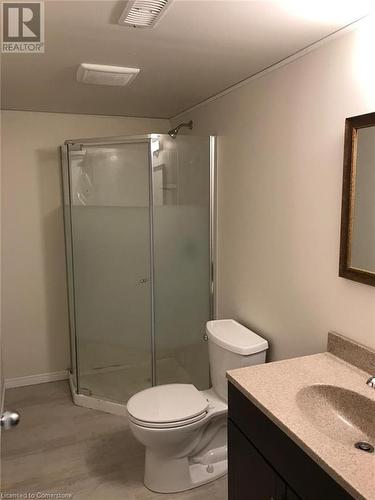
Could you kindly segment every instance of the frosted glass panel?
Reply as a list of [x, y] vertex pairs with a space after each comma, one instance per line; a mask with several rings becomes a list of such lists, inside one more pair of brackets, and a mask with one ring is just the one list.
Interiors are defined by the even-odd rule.
[[166, 135], [161, 135], [158, 149], [153, 151], [154, 228], [154, 270], [156, 372], [157, 384], [182, 382], [192, 383], [201, 389], [209, 387], [207, 344], [203, 339], [206, 323], [210, 318], [209, 268], [210, 264], [209, 250], [210, 220], [209, 214], [210, 194], [210, 151], [209, 138], [190, 137], [181, 135], [174, 139]]
[[73, 247], [75, 310], [79, 373], [79, 392], [117, 401], [125, 401], [134, 393], [151, 385], [150, 327], [151, 323], [149, 249], [149, 175], [148, 142], [110, 146], [87, 146], [80, 152], [71, 151], [71, 203]]

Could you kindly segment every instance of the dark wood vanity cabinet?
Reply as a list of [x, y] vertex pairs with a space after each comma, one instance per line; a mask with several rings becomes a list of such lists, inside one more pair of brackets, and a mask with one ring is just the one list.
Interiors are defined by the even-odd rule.
[[354, 500], [350, 495], [262, 412], [229, 382], [228, 397], [229, 404], [228, 437], [228, 483], [229, 500]]
[[263, 500], [297, 500], [298, 496], [287, 496], [287, 488], [286, 484], [251, 443], [233, 423], [229, 419], [228, 426], [228, 441], [230, 453], [229, 458], [229, 500], [248, 500], [252, 499]]

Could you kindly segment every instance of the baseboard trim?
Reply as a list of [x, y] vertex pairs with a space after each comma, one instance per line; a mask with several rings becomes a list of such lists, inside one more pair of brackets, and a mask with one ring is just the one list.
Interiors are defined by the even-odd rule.
[[5, 379], [5, 389], [32, 385], [51, 382], [55, 381], [66, 380], [69, 378], [69, 373], [68, 369], [63, 371], [53, 372], [34, 375], [14, 378]]

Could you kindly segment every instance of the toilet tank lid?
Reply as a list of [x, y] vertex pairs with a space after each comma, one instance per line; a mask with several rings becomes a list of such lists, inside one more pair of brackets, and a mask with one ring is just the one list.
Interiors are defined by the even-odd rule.
[[232, 352], [242, 355], [249, 355], [261, 352], [268, 349], [268, 342], [257, 334], [232, 319], [225, 319], [223, 320], [215, 320], [207, 322], [207, 326], [206, 327], [209, 340], [222, 347]]

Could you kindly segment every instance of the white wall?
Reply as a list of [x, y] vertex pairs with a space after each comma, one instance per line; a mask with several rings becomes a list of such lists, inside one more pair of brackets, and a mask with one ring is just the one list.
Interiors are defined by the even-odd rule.
[[3, 315], [4, 369], [6, 378], [11, 378], [65, 370], [69, 365], [69, 346], [61, 188], [59, 146], [68, 138], [140, 134], [151, 132], [165, 132], [170, 127], [167, 120], [11, 111], [2, 111], [2, 130], [3, 248]]
[[173, 125], [193, 118], [195, 134], [218, 134], [219, 206], [218, 262], [218, 317], [234, 317], [268, 338], [271, 344], [271, 359], [281, 359], [325, 350], [327, 331], [333, 329], [375, 349], [375, 288], [338, 277], [344, 127], [345, 117], [375, 111], [374, 28], [363, 23], [359, 29], [335, 39], [286, 66], [269, 73], [222, 97], [174, 119]]

